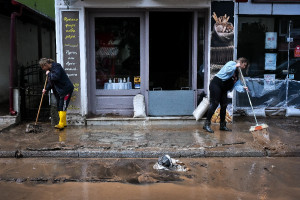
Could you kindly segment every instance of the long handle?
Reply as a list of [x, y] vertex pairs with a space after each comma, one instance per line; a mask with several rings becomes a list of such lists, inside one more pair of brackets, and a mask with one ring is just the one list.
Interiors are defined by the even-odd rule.
[[[37, 124], [40, 111], [40, 110], [42, 103], [44, 95], [44, 93], [43, 93], [41, 98], [39, 107], [36, 119], [35, 124], [36, 125]], [[48, 76], [46, 76], [46, 79], [44, 85], [44, 90], [46, 87]]]
[[[254, 110], [252, 104], [249, 94], [248, 90], [246, 90], [247, 95], [249, 100], [250, 105], [255, 119], [256, 125], [257, 127], [258, 125], [258, 124]], [[241, 67], [238, 67], [242, 80], [244, 87], [247, 87], [246, 84], [244, 77], [240, 68]]]

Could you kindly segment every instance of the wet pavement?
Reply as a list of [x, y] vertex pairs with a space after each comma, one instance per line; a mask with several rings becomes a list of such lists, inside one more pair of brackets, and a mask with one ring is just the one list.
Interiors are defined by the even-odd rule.
[[269, 124], [270, 143], [266, 144], [261, 144], [253, 140], [252, 134], [249, 131], [250, 126], [255, 125], [253, 118], [245, 117], [235, 117], [234, 123], [227, 126], [234, 130], [230, 132], [218, 131], [219, 124], [213, 124], [212, 128], [215, 132], [214, 134], [208, 133], [202, 129], [203, 121], [196, 125], [175, 125], [177, 124], [146, 125], [142, 123], [140, 125], [112, 126], [69, 126], [61, 131], [55, 129], [48, 123], [39, 123], [42, 131], [38, 133], [25, 133], [26, 125], [25, 123], [0, 131], [0, 157], [4, 158], [17, 157], [29, 158], [30, 157], [50, 157], [93, 158], [157, 158], [162, 155], [168, 154], [172, 157], [180, 158], [181, 157], [278, 157], [283, 156], [296, 157], [300, 157], [300, 136], [299, 132], [300, 126], [300, 117], [269, 116], [269, 117], [258, 119], [258, 122]]
[[0, 185], [1, 199], [65, 199], [120, 199], [125, 200], [129, 199], [170, 200], [185, 199], [194, 200], [199, 199], [246, 200], [250, 199], [269, 200], [298, 200], [300, 196], [300, 157], [277, 157], [247, 158], [233, 157], [231, 158], [183, 158], [179, 159], [191, 170], [183, 172], [160, 170], [154, 170], [153, 166], [158, 159], [137, 159], [115, 158], [111, 159], [95, 158], [28, 158], [24, 159], [6, 158], [0, 158]]
[[[253, 140], [249, 127], [255, 125], [252, 118], [244, 117], [236, 117], [234, 123], [227, 125], [233, 132], [223, 132], [218, 130], [219, 124], [212, 124], [213, 134], [207, 133], [202, 129], [203, 121], [196, 125], [184, 124], [137, 125], [115, 126], [69, 126], [61, 131], [55, 129], [48, 123], [40, 123], [41, 133], [26, 133], [26, 123], [3, 129], [0, 133], [0, 199], [73, 199], [147, 199], [151, 200], [204, 199], [241, 200], [248, 199], [277, 200], [281, 199], [298, 200], [300, 196], [300, 118], [292, 117], [273, 116], [257, 120], [269, 125], [270, 141], [267, 145]], [[166, 154], [184, 163], [190, 170], [183, 172], [159, 170], [152, 169], [159, 157]]]

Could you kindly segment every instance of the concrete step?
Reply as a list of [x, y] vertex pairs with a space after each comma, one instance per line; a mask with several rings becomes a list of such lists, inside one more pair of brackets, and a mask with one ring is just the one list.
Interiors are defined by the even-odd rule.
[[18, 116], [5, 115], [4, 116], [0, 116], [0, 125], [3, 124], [9, 124], [16, 123], [17, 117]]
[[0, 116], [0, 131], [5, 129], [11, 126], [12, 125], [17, 123], [17, 116], [3, 115], [5, 116]]
[[179, 116], [177, 117], [152, 117], [140, 118], [120, 117], [101, 117], [87, 118], [86, 120], [86, 124], [89, 125], [161, 125], [168, 124], [173, 125], [171, 124], [181, 125], [179, 124], [185, 125], [189, 124], [194, 125], [201, 123], [201, 121], [206, 119], [201, 119], [197, 122], [193, 116]]

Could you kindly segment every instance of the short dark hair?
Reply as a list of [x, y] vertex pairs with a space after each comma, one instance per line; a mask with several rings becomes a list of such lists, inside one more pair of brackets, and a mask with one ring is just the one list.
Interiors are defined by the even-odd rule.
[[42, 66], [46, 64], [50, 64], [54, 62], [55, 61], [49, 58], [41, 58], [39, 61], [39, 65]]

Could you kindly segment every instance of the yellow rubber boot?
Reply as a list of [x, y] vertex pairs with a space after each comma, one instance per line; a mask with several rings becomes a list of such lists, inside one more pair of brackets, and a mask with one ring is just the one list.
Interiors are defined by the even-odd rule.
[[59, 124], [55, 125], [55, 128], [62, 129], [64, 128], [63, 121], [63, 111], [58, 111], [59, 116], [60, 120], [59, 119]]
[[63, 119], [62, 124], [63, 122], [64, 127], [67, 127], [66, 115], [66, 111], [61, 111], [62, 113], [62, 121]]

